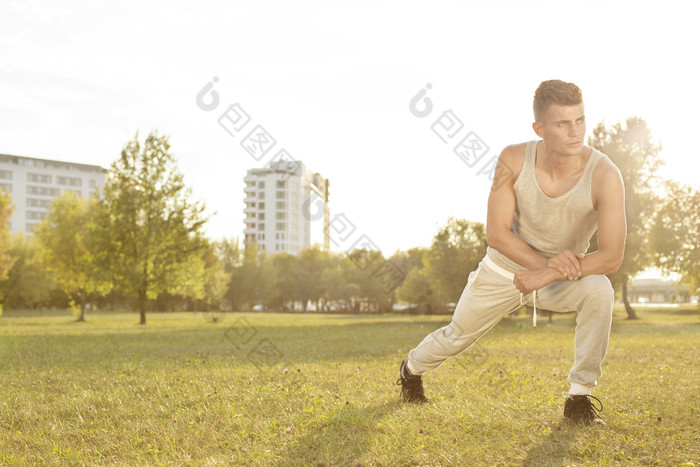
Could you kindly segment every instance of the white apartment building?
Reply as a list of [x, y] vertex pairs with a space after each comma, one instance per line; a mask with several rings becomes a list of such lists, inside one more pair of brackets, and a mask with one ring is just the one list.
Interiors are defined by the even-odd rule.
[[42, 221], [48, 212], [49, 207], [53, 199], [68, 191], [72, 191], [79, 195], [90, 196], [97, 192], [101, 192], [104, 186], [106, 170], [98, 166], [11, 155], [0, 154], [0, 189], [11, 195], [15, 210], [10, 220], [10, 229], [12, 234], [24, 230], [29, 236], [34, 227]]
[[250, 169], [244, 179], [245, 185], [244, 212], [245, 218], [244, 241], [245, 245], [257, 244], [258, 248], [272, 254], [284, 252], [294, 255], [311, 246], [311, 227], [321, 225], [318, 221], [323, 219], [323, 248], [329, 250], [329, 234], [328, 181], [316, 173], [312, 173], [301, 161], [289, 161], [279, 160], [264, 168]]

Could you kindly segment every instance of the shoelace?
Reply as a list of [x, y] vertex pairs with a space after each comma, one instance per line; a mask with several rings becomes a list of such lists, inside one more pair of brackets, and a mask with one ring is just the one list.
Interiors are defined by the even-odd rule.
[[[592, 413], [594, 416], [594, 418], [599, 418], [600, 414], [603, 410], [603, 406], [602, 401], [596, 397], [591, 395], [584, 395], [586, 403], [579, 406], [581, 411], [587, 413]], [[593, 404], [592, 399], [598, 402], [599, 406], [598, 408]]]
[[[503, 277], [513, 281], [514, 277], [514, 274], [497, 265], [487, 256], [486, 256], [483, 261], [490, 269]], [[536, 306], [537, 300], [537, 290], [535, 290], [531, 293], [533, 301], [533, 327], [536, 327], [537, 323], [537, 310]], [[526, 294], [520, 293], [520, 305], [522, 306], [524, 303], [523, 299]]]

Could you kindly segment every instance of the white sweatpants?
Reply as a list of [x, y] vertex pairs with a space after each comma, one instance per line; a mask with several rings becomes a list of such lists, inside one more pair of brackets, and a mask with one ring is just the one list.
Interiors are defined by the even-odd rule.
[[[408, 353], [409, 367], [412, 373], [419, 375], [438, 367], [447, 359], [467, 349], [506, 315], [521, 307], [521, 295], [511, 280], [499, 275], [482, 262], [477, 269], [469, 275], [468, 282], [457, 305], [450, 324], [431, 333], [415, 348]], [[606, 354], [612, 319], [614, 292], [608, 278], [603, 275], [590, 275], [577, 280], [553, 282], [537, 291], [536, 307], [558, 312], [577, 311], [575, 334], [575, 362], [568, 376], [569, 383], [590, 388], [595, 386], [601, 374], [601, 364]], [[532, 297], [528, 295], [524, 303], [532, 305]]]

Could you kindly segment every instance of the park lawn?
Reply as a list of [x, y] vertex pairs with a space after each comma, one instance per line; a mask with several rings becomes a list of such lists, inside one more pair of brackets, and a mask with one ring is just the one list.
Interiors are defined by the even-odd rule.
[[91, 313], [86, 323], [73, 322], [69, 314], [31, 315], [7, 312], [0, 321], [0, 464], [50, 464], [331, 465], [600, 465], [700, 465], [698, 342], [700, 335], [700, 311], [691, 308], [676, 310], [639, 309], [640, 321], [629, 321], [616, 309], [608, 354], [595, 395], [603, 401], [607, 428], [572, 428], [559, 423], [568, 386], [566, 377], [573, 360], [574, 315], [556, 315], [551, 326], [544, 317], [536, 330], [525, 315], [505, 319], [465, 353], [423, 377], [431, 403], [419, 407], [398, 401], [397, 366], [406, 353], [430, 331], [447, 323], [448, 316], [342, 315], [231, 313], [214, 322], [211, 315], [200, 313], [149, 314], [147, 325], [141, 326], [135, 313]]

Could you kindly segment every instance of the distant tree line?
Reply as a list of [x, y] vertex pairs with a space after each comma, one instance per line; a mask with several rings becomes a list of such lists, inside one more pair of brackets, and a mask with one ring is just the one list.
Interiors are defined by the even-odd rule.
[[[103, 194], [88, 199], [69, 192], [54, 200], [47, 215], [31, 236], [9, 234], [9, 219], [14, 209], [10, 196], [0, 191], [0, 302], [6, 308], [73, 308], [78, 320], [84, 320], [87, 307], [138, 309], [141, 323], [145, 324], [148, 310], [241, 310], [262, 308], [289, 311], [388, 312], [398, 303], [407, 304], [414, 312], [433, 313], [448, 311], [458, 300], [469, 276], [486, 252], [485, 225], [461, 219], [450, 219], [437, 231], [430, 246], [398, 251], [386, 259], [379, 251], [357, 250], [346, 253], [333, 253], [310, 247], [295, 256], [284, 253], [270, 256], [253, 245], [244, 247], [234, 238], [212, 241], [203, 234], [207, 220], [204, 203], [192, 201], [192, 193], [185, 185], [166, 137], [151, 132], [142, 143], [137, 136], [129, 141], [109, 170]], [[629, 278], [651, 265], [679, 274], [694, 292], [700, 285], [700, 190], [657, 177], [659, 145], [651, 143], [651, 132], [641, 118], [629, 118], [625, 125], [597, 125], [588, 144], [608, 154], [620, 169], [625, 180], [628, 234], [623, 265], [610, 279], [621, 293], [630, 319], [636, 316], [625, 295]], [[598, 247], [594, 237], [590, 252]]]

